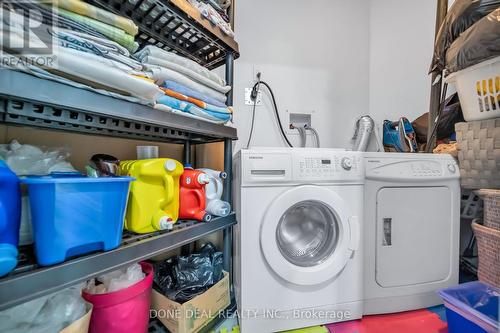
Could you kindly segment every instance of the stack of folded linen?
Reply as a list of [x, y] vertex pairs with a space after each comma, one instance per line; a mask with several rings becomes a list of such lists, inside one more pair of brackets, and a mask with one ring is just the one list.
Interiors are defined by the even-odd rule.
[[[9, 57], [9, 61], [2, 61], [2, 65], [15, 69], [25, 71], [43, 78], [54, 80], [67, 84], [140, 103], [153, 105], [162, 92], [154, 82], [145, 78], [142, 64], [130, 57], [130, 51], [137, 48], [132, 35], [137, 33], [138, 29], [132, 21], [105, 11], [78, 0], [62, 0], [54, 1], [60, 8], [49, 7], [45, 2], [27, 0], [20, 2], [14, 2], [9, 6], [3, 6], [3, 10], [10, 10], [10, 15], [3, 15], [0, 28], [0, 51]], [[29, 48], [21, 51], [11, 49], [11, 45], [23, 45], [27, 35], [31, 46], [43, 48], [51, 45], [55, 61], [40, 64], [34, 60]], [[24, 24], [25, 18], [19, 12], [34, 12], [41, 14], [36, 18], [30, 18], [39, 21], [36, 36], [27, 32]]]
[[230, 24], [230, 20], [227, 14], [227, 10], [231, 5], [231, 0], [188, 0], [192, 6], [198, 9], [202, 16], [211, 21], [211, 23], [219, 27], [223, 33], [233, 38], [235, 37], [235, 35]]
[[165, 95], [158, 98], [156, 108], [176, 112], [182, 112], [195, 118], [200, 118], [209, 121], [219, 123], [225, 123], [232, 118], [232, 108], [225, 105], [227, 99], [226, 95], [231, 89], [218, 75], [193, 61], [179, 56], [173, 53], [163, 50], [155, 46], [146, 46], [134, 56], [141, 61], [148, 73], [149, 77], [155, 81], [161, 88]]

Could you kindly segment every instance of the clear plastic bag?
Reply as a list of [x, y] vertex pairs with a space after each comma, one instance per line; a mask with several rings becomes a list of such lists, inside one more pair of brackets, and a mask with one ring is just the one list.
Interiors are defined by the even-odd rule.
[[199, 254], [194, 254], [187, 256], [178, 256], [159, 263], [155, 265], [155, 275], [154, 279], [155, 289], [165, 295], [170, 299], [180, 303], [184, 303], [203, 293], [223, 278], [223, 254], [217, 251], [215, 247], [211, 242], [204, 245]]
[[[69, 153], [63, 149], [54, 149], [45, 151], [38, 147], [31, 145], [23, 145], [14, 139], [11, 143], [0, 145], [0, 159], [4, 159], [10, 169], [19, 176], [30, 175], [46, 175], [55, 172], [76, 172], [73, 166], [65, 160], [69, 157]], [[27, 195], [23, 193], [22, 212], [21, 217], [20, 236], [19, 245], [25, 245], [33, 243], [31, 216], [29, 202]]]
[[117, 270], [100, 276], [95, 279], [90, 280], [87, 284], [85, 288], [86, 291], [91, 294], [101, 294], [113, 292], [121, 290], [129, 287], [138, 282], [143, 280], [145, 276], [140, 265], [136, 263], [124, 269]]
[[86, 307], [85, 302], [81, 296], [81, 286], [66, 289], [57, 293], [30, 301], [1, 312], [0, 313], [0, 332], [19, 333], [57, 333], [86, 314]]
[[54, 149], [45, 151], [38, 147], [31, 145], [23, 145], [14, 139], [10, 144], [0, 146], [0, 158], [4, 159], [10, 168], [18, 175], [46, 175], [55, 172], [77, 172], [70, 163], [66, 161], [70, 154], [62, 149]]
[[447, 73], [451, 73], [462, 70], [469, 67], [484, 61], [490, 59], [500, 56], [500, 7], [488, 15], [480, 20], [464, 32], [455, 40], [446, 53], [446, 65]]
[[456, 0], [450, 9], [437, 35], [435, 44], [434, 55], [431, 66], [430, 72], [441, 71], [445, 69], [446, 65], [446, 55], [447, 51], [453, 42], [467, 29], [500, 6], [500, 0]]

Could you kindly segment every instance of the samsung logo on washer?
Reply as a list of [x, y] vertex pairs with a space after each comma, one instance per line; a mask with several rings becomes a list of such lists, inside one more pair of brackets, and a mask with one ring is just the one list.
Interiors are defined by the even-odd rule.
[[250, 156], [247, 158], [252, 159], [264, 159], [264, 157], [262, 156]]

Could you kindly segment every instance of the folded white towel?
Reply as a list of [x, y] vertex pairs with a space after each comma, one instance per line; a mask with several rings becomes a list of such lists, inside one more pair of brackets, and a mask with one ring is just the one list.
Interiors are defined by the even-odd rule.
[[88, 35], [80, 33], [76, 34], [72, 31], [60, 29], [55, 33], [58, 38], [53, 41], [62, 47], [74, 49], [83, 52], [94, 54], [100, 57], [107, 58], [113, 60], [117, 65], [121, 65], [120, 68], [126, 71], [141, 71], [143, 67], [141, 63], [136, 61], [129, 56], [121, 53], [121, 46], [114, 42], [101, 39]]
[[184, 75], [170, 69], [153, 65], [149, 65], [145, 64], [146, 69], [151, 73], [150, 76], [160, 87], [166, 80], [176, 81], [175, 82], [185, 86], [200, 93], [213, 98], [220, 102], [225, 103], [227, 98], [224, 94], [211, 88], [199, 83]]
[[182, 65], [163, 59], [148, 55], [142, 59], [143, 64], [150, 65], [155, 65], [169, 69], [175, 71], [184, 75], [201, 84], [211, 88], [215, 90], [225, 94], [231, 90], [231, 86], [222, 86], [209, 79], [205, 76]]
[[224, 80], [220, 76], [204, 67], [192, 60], [164, 50], [152, 45], [148, 45], [138, 52], [134, 54], [140, 61], [144, 63], [143, 59], [148, 56], [150, 56], [177, 64], [186, 68], [212, 81], [220, 86], [225, 86], [226, 84]]

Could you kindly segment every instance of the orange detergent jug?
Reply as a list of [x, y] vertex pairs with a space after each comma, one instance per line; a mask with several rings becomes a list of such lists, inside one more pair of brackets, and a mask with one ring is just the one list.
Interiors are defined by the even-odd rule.
[[207, 222], [211, 220], [211, 215], [206, 212], [206, 200], [205, 187], [210, 181], [210, 177], [202, 171], [198, 170], [194, 170], [190, 164], [186, 164], [184, 167], [184, 171], [180, 179], [180, 196], [179, 219], [193, 219]]

